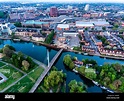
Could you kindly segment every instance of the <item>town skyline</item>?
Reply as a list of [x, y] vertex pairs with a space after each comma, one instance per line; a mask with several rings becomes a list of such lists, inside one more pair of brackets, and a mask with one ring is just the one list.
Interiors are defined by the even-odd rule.
[[45, 0], [46, 1], [42, 0], [35, 0], [37, 1], [31, 0], [13, 0], [15, 1], [11, 0], [3, 0], [5, 1], [1, 0], [0, 1], [1, 2], [70, 2], [83, 3], [124, 3], [124, 1], [122, 0], [117, 0], [119, 1], [115, 0], [111, 0], [113, 1], [107, 0], [87, 0], [89, 1], [85, 0], [75, 0], [77, 1], [71, 0], [58, 0], [60, 1], [56, 0], [51, 0], [53, 1]]

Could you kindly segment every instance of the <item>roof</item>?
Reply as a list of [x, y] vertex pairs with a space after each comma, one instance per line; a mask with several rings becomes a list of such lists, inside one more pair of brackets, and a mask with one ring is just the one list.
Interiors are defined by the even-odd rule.
[[35, 35], [31, 35], [34, 37], [44, 37], [40, 34], [33, 34]]
[[89, 22], [81, 21], [76, 21], [76, 26], [84, 26], [89, 27], [87, 26], [92, 27], [94, 26], [93, 23]]
[[69, 28], [69, 24], [58, 24], [57, 27], [62, 28]]
[[109, 25], [109, 23], [105, 21], [94, 21], [94, 23], [93, 21], [94, 25]]
[[28, 24], [48, 24], [48, 22], [44, 22], [38, 21], [30, 20], [23, 23]]
[[71, 34], [76, 35], [79, 33], [75, 32], [63, 32], [64, 35], [73, 35]]

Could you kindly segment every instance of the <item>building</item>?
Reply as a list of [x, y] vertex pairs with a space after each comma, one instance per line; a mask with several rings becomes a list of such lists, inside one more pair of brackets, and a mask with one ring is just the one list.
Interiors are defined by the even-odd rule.
[[83, 14], [83, 17], [86, 18], [90, 18], [91, 16], [91, 14], [89, 13]]
[[13, 13], [9, 14], [10, 21], [11, 20], [19, 20], [20, 18], [20, 14], [16, 13]]
[[93, 22], [95, 26], [99, 26], [106, 27], [110, 26], [109, 22], [103, 21], [95, 21]]
[[82, 21], [76, 21], [75, 27], [76, 26], [78, 28], [89, 28], [87, 27], [92, 28], [94, 27], [94, 26], [92, 22]]
[[97, 39], [95, 36], [93, 36], [91, 37], [94, 42], [97, 46], [102, 46], [102, 41]]
[[45, 37], [44, 37], [40, 34], [36, 34], [32, 35], [32, 40], [39, 41], [45, 42], [43, 41], [45, 41]]
[[5, 35], [11, 35], [13, 31], [14, 33], [16, 30], [16, 28], [13, 24], [7, 23], [4, 23], [0, 24], [0, 34]]
[[68, 10], [66, 9], [59, 9], [58, 11], [58, 15], [67, 15], [68, 14]]
[[23, 29], [17, 29], [15, 33], [16, 36], [21, 36], [25, 37], [30, 36], [37, 34], [39, 34], [35, 31], [28, 30], [30, 31]]
[[58, 36], [58, 41], [61, 42], [65, 42], [66, 41], [66, 37], [65, 37], [61, 35]]
[[69, 24], [58, 24], [57, 27], [58, 30], [69, 30]]
[[63, 32], [63, 36], [66, 36], [64, 37], [69, 36], [76, 37], [78, 34], [78, 32], [68, 31], [67, 32]]
[[38, 27], [42, 27], [40, 28], [44, 27], [49, 28], [50, 25], [49, 22], [36, 21], [32, 20], [29, 20], [25, 22], [22, 22], [22, 26], [27, 26]]
[[89, 4], [86, 4], [84, 8], [85, 11], [88, 11], [89, 9]]
[[24, 14], [24, 19], [28, 20], [31, 19], [35, 19], [35, 17], [36, 17], [34, 13], [30, 13], [26, 12]]
[[57, 17], [58, 15], [58, 11], [56, 7], [51, 7], [50, 10], [50, 16], [53, 17]]

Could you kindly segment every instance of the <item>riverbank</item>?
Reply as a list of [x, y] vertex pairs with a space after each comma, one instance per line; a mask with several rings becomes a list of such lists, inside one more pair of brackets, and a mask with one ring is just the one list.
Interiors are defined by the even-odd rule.
[[[124, 58], [122, 57], [110, 56], [98, 54], [89, 53], [85, 54], [84, 52], [76, 51], [77, 50], [67, 49], [63, 48], [63, 51], [68, 52], [74, 52], [80, 54], [92, 56], [99, 56], [99, 57], [113, 59], [124, 60]], [[30, 41], [37, 44], [38, 43], [39, 44], [47, 47], [50, 48], [57, 50], [60, 50], [62, 48], [54, 45], [50, 45], [42, 42], [37, 42], [32, 40]]]
[[[69, 54], [69, 55], [77, 57], [81, 62], [82, 58], [85, 59], [93, 59], [97, 61], [98, 65], [103, 65], [105, 63], [113, 63], [118, 62], [119, 64], [123, 64], [123, 61], [117, 60], [116, 61], [112, 59], [107, 59], [101, 58], [98, 56], [94, 56], [84, 55], [73, 52], [62, 52], [62, 53], [55, 63], [54, 64], [55, 68], [56, 66], [58, 70], [63, 70], [63, 72], [67, 73], [66, 84], [66, 92], [69, 92], [69, 89], [67, 85], [68, 84], [70, 80], [76, 79], [78, 81], [84, 82], [87, 86], [88, 88], [87, 89], [88, 93], [106, 93], [106, 91], [97, 86], [87, 79], [82, 76], [78, 75], [78, 74], [71, 71], [70, 71], [66, 68], [65, 67], [62, 61], [63, 61], [63, 57], [67, 54]], [[29, 56], [47, 65], [47, 56], [46, 51], [47, 53], [47, 48], [44, 46], [38, 44], [38, 45], [31, 42], [25, 42], [21, 41], [19, 42], [15, 42], [11, 40], [3, 40], [2, 42], [1, 40], [0, 48], [1, 48], [5, 45], [7, 44], [12, 46], [15, 47], [16, 51], [20, 51]], [[54, 57], [57, 52], [56, 50], [52, 49], [49, 50], [50, 60]]]
[[[123, 60], [124, 60], [124, 58], [123, 57], [119, 57], [106, 55], [96, 54], [90, 53], [86, 53], [86, 54], [83, 52], [78, 51], [70, 49], [63, 48], [64, 53], [65, 52], [74, 52], [78, 54], [81, 54], [91, 56], [98, 56], [102, 58], [114, 59]], [[63, 47], [60, 47], [56, 45], [47, 44], [43, 42], [40, 42], [32, 40], [24, 40], [20, 39], [20, 41], [29, 42], [31, 42], [35, 44], [44, 46], [48, 48], [56, 50], [59, 50]], [[0, 38], [0, 39], [7, 40], [13, 40], [10, 38]]]

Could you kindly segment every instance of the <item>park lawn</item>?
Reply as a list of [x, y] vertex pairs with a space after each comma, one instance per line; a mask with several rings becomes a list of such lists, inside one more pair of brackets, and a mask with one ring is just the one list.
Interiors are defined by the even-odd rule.
[[[55, 87], [52, 88], [53, 93], [56, 93], [60, 92], [65, 93], [66, 91], [66, 84], [65, 86], [66, 81], [64, 81], [64, 82], [60, 84], [55, 86]], [[35, 92], [38, 93], [49, 93], [49, 90], [46, 89], [44, 85], [44, 80], [43, 80], [38, 87]], [[58, 92], [57, 91], [58, 89]]]
[[2, 69], [7, 70], [11, 71], [9, 73], [3, 72], [2, 71], [2, 70], [1, 71], [1, 73], [7, 77], [8, 79], [4, 82], [0, 84], [0, 91], [4, 89], [4, 88], [8, 86], [14, 82], [18, 79], [22, 77], [23, 75], [23, 74], [12, 67], [8, 65], [5, 66], [1, 68]]
[[38, 93], [48, 93], [49, 92], [44, 86], [44, 78], [43, 80], [38, 87], [35, 92]]
[[44, 68], [40, 67], [37, 68], [33, 71], [32, 71], [26, 76], [14, 85], [4, 92], [8, 92], [21, 93], [28, 93], [32, 87], [35, 83], [36, 81], [44, 70]]
[[30, 72], [38, 66], [36, 63], [34, 67], [29, 69], [30, 70], [25, 71], [21, 69], [23, 71], [27, 73], [29, 73]]
[[4, 66], [6, 64], [0, 61], [0, 67]]

